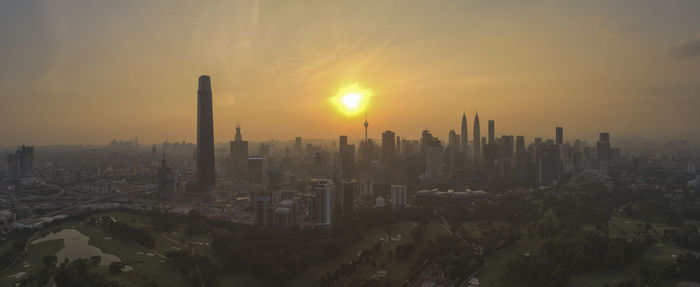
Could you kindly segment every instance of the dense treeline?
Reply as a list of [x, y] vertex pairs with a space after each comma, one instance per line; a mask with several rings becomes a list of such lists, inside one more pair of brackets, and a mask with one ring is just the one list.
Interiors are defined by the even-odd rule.
[[657, 242], [649, 236], [642, 239], [634, 239], [630, 241], [622, 238], [609, 238], [597, 232], [582, 232], [559, 237], [545, 242], [541, 249], [527, 256], [523, 255], [509, 263], [507, 276], [511, 280], [524, 283], [528, 286], [563, 286], [572, 275], [600, 268], [612, 268], [622, 266], [638, 256]]
[[320, 280], [320, 286], [330, 286], [334, 284], [337, 280], [354, 272], [362, 265], [371, 262], [374, 266], [376, 263], [375, 258], [379, 252], [381, 248], [381, 243], [377, 242], [373, 247], [365, 250], [360, 250], [360, 256], [354, 259], [348, 264], [344, 263], [340, 265], [338, 269], [323, 275]]
[[211, 262], [209, 258], [202, 256], [194, 256], [188, 251], [167, 252], [167, 258], [171, 259], [179, 267], [183, 273], [185, 278], [195, 286], [215, 286], [219, 283], [221, 276], [219, 269]]
[[679, 211], [674, 208], [668, 201], [659, 196], [654, 198], [636, 201], [622, 209], [622, 213], [627, 217], [640, 220], [659, 222], [674, 226], [680, 226], [683, 222], [683, 218]]
[[155, 239], [151, 235], [149, 231], [144, 228], [137, 228], [125, 223], [115, 221], [115, 220], [107, 216], [105, 216], [99, 219], [89, 218], [87, 223], [92, 224], [102, 225], [105, 230], [111, 235], [122, 240], [131, 241], [147, 247], [153, 247], [155, 243]]
[[[345, 247], [357, 242], [362, 239], [361, 229], [380, 227], [390, 228], [394, 223], [407, 220], [420, 221], [426, 221], [433, 218], [432, 210], [423, 208], [406, 208], [393, 212], [381, 209], [361, 209], [351, 216], [339, 217], [335, 224], [332, 232], [321, 228], [293, 228], [287, 231], [261, 230], [252, 226], [233, 224], [216, 220], [206, 220], [209, 225], [219, 227], [226, 227], [233, 232], [225, 234], [214, 234], [212, 248], [228, 260], [222, 270], [232, 270], [243, 271], [248, 274], [264, 281], [267, 285], [275, 286], [304, 272], [309, 266], [331, 260], [341, 254]], [[348, 272], [352, 267], [348, 267], [338, 273]], [[333, 282], [332, 275], [324, 281]]]
[[4, 253], [0, 255], [0, 270], [4, 269], [12, 263], [17, 257], [23, 253], [27, 239], [23, 238], [16, 238], [18, 239], [13, 239], [9, 249]]
[[122, 285], [116, 281], [108, 281], [103, 274], [96, 273], [90, 271], [91, 265], [90, 261], [86, 259], [77, 259], [67, 264], [62, 263], [55, 276], [54, 281], [57, 287], [75, 287], [79, 286], [102, 287], [118, 287]]
[[287, 232], [279, 232], [263, 231], [253, 228], [246, 232], [240, 232], [229, 234], [217, 234], [213, 236], [212, 248], [227, 259], [227, 265], [223, 269], [242, 271], [261, 279], [271, 286], [278, 285], [290, 278], [298, 276], [312, 264], [328, 261], [340, 254], [344, 247], [356, 241], [351, 237], [323, 238], [323, 231], [314, 229], [294, 230]]
[[156, 231], [168, 232], [172, 232], [178, 228], [178, 223], [179, 221], [178, 216], [171, 214], [155, 211], [149, 211], [146, 215], [152, 228]]
[[682, 247], [693, 249], [700, 250], [700, 236], [698, 233], [697, 227], [693, 225], [689, 224], [685, 224], [679, 229], [671, 232], [671, 239], [677, 244]]

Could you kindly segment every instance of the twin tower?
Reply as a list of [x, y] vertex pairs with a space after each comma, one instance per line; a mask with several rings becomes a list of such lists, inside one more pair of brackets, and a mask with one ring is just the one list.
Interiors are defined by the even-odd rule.
[[197, 182], [199, 187], [213, 187], [215, 184], [215, 168], [213, 122], [212, 95], [210, 76], [206, 75], [199, 76], [197, 96], [197, 132], [196, 155], [196, 160]]

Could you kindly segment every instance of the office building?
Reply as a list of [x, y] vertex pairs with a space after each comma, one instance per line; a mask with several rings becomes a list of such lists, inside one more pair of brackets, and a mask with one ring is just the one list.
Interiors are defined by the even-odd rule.
[[280, 201], [274, 211], [273, 226], [278, 229], [286, 230], [296, 225], [296, 216], [295, 218], [296, 210], [296, 206], [293, 200], [287, 199]]
[[343, 213], [347, 215], [354, 213], [354, 208], [355, 204], [354, 202], [356, 190], [358, 185], [355, 181], [343, 181], [342, 186], [343, 196], [343, 200], [342, 204], [343, 208]]
[[489, 120], [488, 123], [488, 144], [495, 144], [495, 121], [493, 120]]
[[232, 173], [236, 176], [240, 178], [244, 178], [246, 174], [247, 168], [247, 161], [249, 156], [248, 151], [248, 142], [242, 140], [241, 128], [238, 124], [236, 127], [235, 140], [230, 142], [230, 154]]
[[463, 115], [461, 123], [461, 132], [460, 137], [461, 135], [460, 147], [460, 151], [465, 155], [469, 152], [467, 151], [468, 147], [468, 128], [467, 124], [466, 113], [463, 113]]
[[391, 201], [392, 207], [403, 207], [407, 206], [407, 187], [404, 185], [391, 185], [390, 191]]
[[248, 179], [250, 182], [263, 184], [263, 157], [249, 157], [247, 163], [247, 171]]
[[396, 137], [394, 132], [388, 130], [382, 133], [382, 160], [386, 165], [390, 165], [391, 160], [395, 154], [396, 146]]
[[607, 177], [609, 173], [609, 168], [611, 160], [610, 141], [610, 137], [609, 133], [605, 132], [604, 133], [600, 133], [598, 142], [597, 143], [597, 155], [599, 172], [602, 177]]
[[14, 153], [10, 153], [7, 155], [8, 171], [8, 178], [12, 179], [15, 178], [24, 178], [33, 176], [33, 170], [34, 148], [33, 146], [28, 146], [22, 145]]
[[563, 143], [563, 127], [556, 127], [556, 139], [555, 144], [558, 145], [562, 145]]
[[541, 185], [554, 186], [561, 183], [561, 168], [560, 151], [559, 147], [551, 142], [547, 142], [537, 146], [538, 179], [538, 181]]
[[334, 203], [333, 195], [334, 189], [333, 181], [330, 179], [314, 179], [312, 182], [312, 188], [314, 197], [313, 200], [313, 216], [314, 222], [317, 226], [330, 227], [332, 226]]
[[215, 176], [214, 140], [212, 101], [212, 94], [210, 78], [207, 74], [199, 77], [197, 97], [198, 108], [197, 109], [197, 156], [196, 160], [197, 182], [200, 186], [211, 186], [215, 185]]
[[473, 127], [473, 152], [472, 157], [474, 161], [479, 161], [481, 158], [481, 144], [480, 125], [479, 121], [478, 112], [475, 116]]

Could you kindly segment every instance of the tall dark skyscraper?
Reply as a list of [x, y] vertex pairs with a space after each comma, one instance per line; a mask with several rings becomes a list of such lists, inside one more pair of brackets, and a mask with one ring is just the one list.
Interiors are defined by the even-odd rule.
[[396, 139], [396, 154], [401, 154], [401, 140], [400, 136], [397, 136]]
[[235, 141], [230, 141], [230, 155], [232, 163], [231, 167], [234, 175], [240, 177], [240, 178], [244, 177], [247, 171], [248, 159], [248, 141], [245, 141], [242, 139], [241, 128], [238, 124], [235, 129], [236, 131], [235, 137]]
[[556, 139], [555, 143], [558, 145], [562, 145], [563, 143], [563, 127], [556, 127]]
[[338, 156], [339, 160], [339, 166], [341, 178], [347, 179], [354, 177], [354, 145], [347, 145], [347, 136], [341, 135], [339, 138], [339, 152]]
[[473, 158], [475, 161], [480, 159], [481, 144], [480, 125], [478, 115], [478, 113], [476, 113], [473, 125]]
[[339, 154], [342, 154], [343, 151], [345, 146], [347, 145], [347, 136], [341, 135], [339, 137]]
[[610, 137], [609, 133], [605, 132], [604, 133], [600, 133], [599, 137], [599, 141], [597, 143], [597, 154], [599, 166], [599, 173], [603, 176], [607, 176], [609, 172], [610, 156]]
[[525, 145], [525, 141], [524, 136], [516, 136], [515, 145], [515, 156], [517, 160], [522, 160], [524, 157], [525, 149], [526, 151]]
[[468, 131], [466, 115], [464, 112], [463, 115], [461, 123], [461, 131], [460, 138], [461, 136], [460, 147], [460, 151], [466, 154], [467, 153], [468, 145]]
[[387, 164], [391, 159], [391, 158], [395, 153], [396, 144], [395, 139], [396, 139], [395, 134], [393, 131], [388, 130], [382, 133], [382, 155], [384, 163]]
[[489, 120], [488, 123], [488, 144], [495, 144], [495, 121], [493, 120]]
[[213, 118], [212, 101], [212, 94], [210, 80], [210, 76], [204, 75], [199, 77], [197, 97], [198, 101], [197, 118], [197, 157], [196, 161], [197, 181], [200, 186], [211, 186], [215, 185], [214, 150]]
[[27, 146], [23, 145], [18, 148], [16, 152], [8, 154], [7, 158], [8, 168], [8, 178], [20, 178], [29, 177], [33, 176], [33, 166], [34, 150], [33, 146]]

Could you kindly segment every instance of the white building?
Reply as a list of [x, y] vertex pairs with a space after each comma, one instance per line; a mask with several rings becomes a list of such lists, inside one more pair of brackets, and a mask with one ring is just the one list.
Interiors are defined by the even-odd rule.
[[381, 196], [380, 196], [376, 198], [376, 205], [374, 205], [378, 208], [382, 208], [385, 207], [385, 199]]
[[391, 185], [391, 201], [392, 207], [405, 207], [407, 204], [407, 187], [404, 185]]
[[16, 213], [14, 213], [9, 210], [0, 210], [0, 217], [2, 218], [0, 221], [4, 222], [3, 223], [3, 225], [7, 225], [14, 221], [16, 221]]
[[332, 226], [333, 208], [333, 193], [334, 187], [332, 179], [313, 179], [312, 184], [314, 197], [313, 202], [313, 216], [315, 224], [321, 226], [330, 227]]

